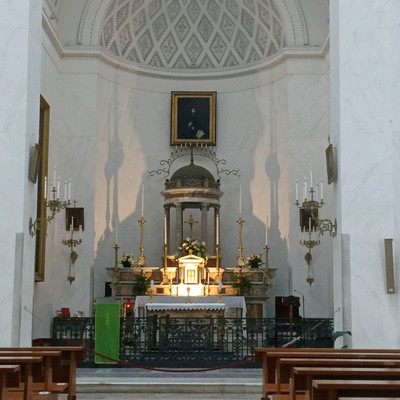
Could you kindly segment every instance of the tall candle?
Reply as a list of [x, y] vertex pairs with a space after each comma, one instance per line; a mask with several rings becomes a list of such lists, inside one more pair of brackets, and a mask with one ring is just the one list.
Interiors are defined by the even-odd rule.
[[115, 222], [115, 234], [116, 232], [115, 240], [116, 242], [114, 243], [118, 244], [118, 221], [116, 217]]
[[172, 285], [172, 272], [170, 272], [170, 282]]
[[57, 186], [56, 185], [56, 166], [54, 166], [53, 173], [53, 187]]
[[313, 176], [312, 167], [310, 167], [310, 187], [313, 188]]
[[72, 215], [71, 221], [71, 225], [70, 230], [73, 231], [74, 223], [74, 218]]
[[219, 284], [218, 288], [219, 286], [219, 292], [221, 292], [222, 286], [222, 282], [220, 279]]
[[154, 289], [154, 280], [151, 280], [150, 284], [150, 288], [152, 292]]
[[219, 213], [217, 213], [216, 216], [216, 244], [218, 247], [219, 243]]
[[265, 241], [267, 247], [268, 245], [268, 217], [267, 215], [266, 226], [266, 239]]
[[164, 214], [164, 245], [167, 245], [167, 216], [168, 215]]
[[239, 192], [239, 216], [241, 216], [242, 210], [242, 206], [241, 202], [242, 198], [242, 187], [240, 183]]
[[297, 202], [298, 200], [298, 181], [296, 178], [295, 186], [296, 200]]
[[69, 178], [68, 187], [68, 202], [71, 198], [71, 178]]
[[47, 199], [47, 176], [45, 176], [44, 181], [44, 199]]
[[311, 216], [309, 219], [309, 232], [311, 232]]
[[58, 200], [60, 196], [60, 177], [58, 177], [57, 180], [57, 193], [56, 191], [57, 196], [56, 196]]
[[307, 178], [305, 178], [304, 183], [305, 196], [304, 197], [306, 201], [307, 198]]
[[320, 186], [321, 202], [323, 199], [323, 181], [321, 178], [320, 184], [321, 188]]
[[64, 201], [68, 200], [67, 199], [67, 180], [64, 180]]
[[143, 219], [144, 213], [144, 184], [142, 184], [142, 192], [141, 207], [141, 216]]

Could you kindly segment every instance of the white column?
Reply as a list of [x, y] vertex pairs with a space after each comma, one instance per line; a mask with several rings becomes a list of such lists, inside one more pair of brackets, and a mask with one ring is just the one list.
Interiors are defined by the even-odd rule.
[[29, 236], [28, 229], [29, 216], [36, 216], [36, 198], [37, 186], [28, 180], [29, 160], [32, 147], [38, 138], [40, 89], [41, 35], [41, 23], [42, 1], [21, 0], [16, 2], [12, 1], [1, 2], [0, 25], [0, 53], [2, 58], [0, 62], [0, 152], [0, 167], [3, 172], [0, 176], [0, 182], [2, 205], [0, 212], [1, 235], [0, 240], [0, 253], [4, 272], [0, 284], [0, 312], [2, 316], [0, 324], [0, 346], [31, 345], [35, 241]]
[[351, 344], [353, 348], [397, 348], [400, 340], [399, 326], [400, 322], [399, 283], [400, 256], [395, 252], [395, 263], [397, 270], [397, 294], [387, 294], [384, 253], [384, 238], [393, 238], [395, 244], [400, 242], [399, 234], [400, 206], [399, 202], [400, 188], [398, 173], [400, 162], [400, 121], [398, 111], [400, 107], [400, 86], [398, 78], [400, 63], [398, 44], [400, 37], [399, 21], [400, 13], [400, 4], [397, 0], [353, 1], [336, 1], [330, 1], [331, 136], [331, 140], [337, 150], [339, 179], [333, 184], [339, 233], [334, 242], [334, 259], [333, 272], [335, 329], [352, 331]]

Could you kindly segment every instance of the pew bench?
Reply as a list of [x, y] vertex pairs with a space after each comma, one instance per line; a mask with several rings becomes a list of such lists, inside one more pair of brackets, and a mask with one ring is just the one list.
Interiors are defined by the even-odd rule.
[[400, 368], [352, 368], [346, 367], [342, 368], [336, 367], [294, 367], [290, 383], [290, 400], [296, 400], [296, 393], [299, 391], [309, 394], [312, 389], [312, 382], [316, 379], [340, 379], [344, 380], [349, 379], [355, 380], [380, 379], [400, 379]]
[[369, 397], [382, 396], [397, 396], [400, 392], [400, 380], [321, 380], [317, 379], [313, 380], [312, 389], [312, 393], [311, 400], [336, 400], [340, 397], [347, 396], [365, 396]]
[[392, 361], [400, 360], [400, 351], [396, 350], [357, 349], [295, 349], [268, 348], [264, 349], [256, 349], [256, 362], [262, 362], [263, 370], [263, 399], [268, 398], [268, 395], [273, 394], [288, 393], [290, 372], [291, 370], [289, 363], [286, 368], [281, 368], [281, 363], [286, 358], [308, 358], [331, 359], [339, 358], [346, 359], [386, 359]]
[[[68, 383], [68, 400], [76, 400], [76, 370], [78, 362], [84, 361], [84, 346], [34, 346], [30, 347], [12, 348], [12, 350], [19, 351], [31, 351], [36, 352], [53, 351], [57, 351], [61, 352], [61, 362], [53, 366], [53, 382], [59, 384], [64, 382]], [[7, 350], [4, 348], [0, 348], [0, 350]]]

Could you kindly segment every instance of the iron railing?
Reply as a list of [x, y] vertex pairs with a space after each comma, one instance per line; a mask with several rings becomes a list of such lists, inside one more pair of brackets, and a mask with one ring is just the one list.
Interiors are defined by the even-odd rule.
[[[308, 348], [315, 347], [325, 348], [333, 347], [333, 319], [276, 319], [272, 318], [258, 319], [209, 317], [205, 318], [182, 318], [160, 317], [155, 316], [142, 318], [129, 317], [121, 318], [120, 360], [137, 365], [167, 367], [206, 367], [246, 362], [254, 357], [256, 348], [277, 347], [287, 346]], [[86, 349], [86, 365], [88, 366], [94, 362], [95, 337], [94, 318], [54, 318], [53, 323], [52, 345], [84, 345]]]

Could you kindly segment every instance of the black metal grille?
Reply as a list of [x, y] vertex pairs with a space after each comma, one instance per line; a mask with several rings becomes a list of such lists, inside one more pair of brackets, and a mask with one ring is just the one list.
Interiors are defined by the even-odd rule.
[[[301, 347], [305, 348], [316, 347], [326, 348], [333, 347], [333, 319], [327, 319], [256, 319], [209, 317], [205, 318], [182, 318], [160, 317], [155, 316], [144, 318], [127, 317], [121, 319], [120, 360], [137, 365], [165, 367], [208, 367], [240, 362], [251, 360], [254, 356], [256, 348], [269, 347], [281, 347], [291, 342], [290, 347]], [[86, 363], [93, 363], [95, 342], [94, 327], [94, 318], [54, 318], [53, 323], [53, 345], [72, 345], [81, 344], [86, 347]]]

